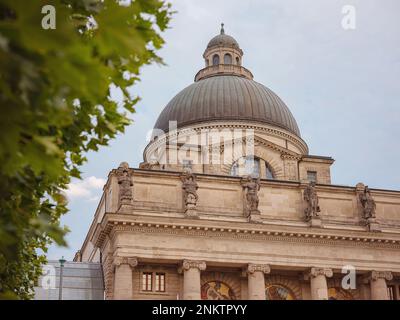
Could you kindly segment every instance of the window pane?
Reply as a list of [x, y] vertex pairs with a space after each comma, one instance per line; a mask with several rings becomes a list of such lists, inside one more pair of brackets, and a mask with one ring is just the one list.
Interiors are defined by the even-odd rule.
[[271, 169], [267, 163], [266, 164], [266, 178], [269, 179], [274, 179], [274, 177]]
[[142, 276], [142, 290], [145, 291], [152, 291], [152, 273], [144, 272]]
[[217, 54], [213, 56], [213, 65], [218, 65], [219, 63], [219, 57]]
[[224, 57], [224, 64], [232, 64], [232, 58], [230, 54], [225, 54]]
[[156, 273], [156, 284], [155, 291], [160, 292], [165, 292], [165, 274], [163, 273]]
[[308, 181], [313, 182], [317, 182], [317, 172], [315, 171], [307, 171], [307, 177]]

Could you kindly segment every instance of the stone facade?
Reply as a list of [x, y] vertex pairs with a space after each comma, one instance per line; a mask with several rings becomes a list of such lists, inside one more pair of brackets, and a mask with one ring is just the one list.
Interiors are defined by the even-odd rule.
[[[231, 88], [217, 93], [222, 99], [206, 100], [189, 110], [178, 130], [165, 132], [153, 138], [144, 151], [144, 161], [139, 168], [130, 168], [125, 162], [110, 172], [98, 207], [84, 243], [76, 260], [102, 263], [106, 299], [381, 299], [400, 299], [400, 191], [380, 190], [363, 186], [341, 186], [331, 184], [330, 166], [335, 162], [331, 157], [309, 155], [307, 144], [301, 138], [296, 124], [286, 106], [264, 87], [250, 83], [252, 75], [241, 66], [243, 53], [236, 42], [222, 33], [211, 41], [204, 54], [207, 66], [195, 78], [199, 82], [222, 76], [229, 80], [216, 82]], [[248, 147], [252, 149], [250, 162], [254, 165], [256, 176], [241, 175], [241, 159], [249, 160], [240, 153]], [[225, 142], [197, 139], [204, 130], [215, 130], [225, 137]], [[230, 53], [234, 59], [232, 65], [220, 63], [210, 66], [215, 53], [221, 56]], [[242, 114], [243, 119], [233, 119], [239, 112], [233, 102], [238, 100], [243, 107], [253, 112], [252, 117]], [[212, 120], [207, 110], [223, 107], [227, 113], [226, 120], [219, 117]], [[181, 105], [176, 101], [169, 105], [170, 110], [162, 114], [160, 123], [164, 123], [168, 114], [174, 114]], [[234, 92], [235, 86], [243, 83], [254, 88], [253, 96], [245, 90], [239, 94]], [[196, 88], [189, 91], [190, 97], [181, 96], [178, 100], [193, 101]], [[246, 132], [242, 137], [235, 136], [234, 129]], [[231, 77], [245, 78], [236, 83]], [[203, 85], [203, 90], [218, 90]], [[260, 115], [260, 122], [253, 115]], [[212, 95], [215, 91], [203, 92]], [[351, 286], [343, 285], [348, 280]]]

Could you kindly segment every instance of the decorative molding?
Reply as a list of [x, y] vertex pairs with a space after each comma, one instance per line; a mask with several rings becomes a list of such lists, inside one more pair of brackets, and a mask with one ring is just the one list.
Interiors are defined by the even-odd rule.
[[125, 264], [127, 264], [132, 268], [136, 267], [138, 264], [138, 259], [134, 257], [125, 257], [117, 256], [113, 258], [113, 265], [115, 266], [119, 266]]
[[393, 274], [389, 271], [371, 271], [370, 278], [370, 280], [375, 281], [379, 279], [384, 279], [388, 281], [391, 281], [393, 278]]
[[326, 268], [312, 267], [308, 274], [307, 275], [312, 278], [314, 278], [318, 276], [322, 275], [329, 278], [333, 276], [333, 272], [332, 269], [328, 268]]
[[400, 249], [400, 239], [388, 239], [375, 237], [358, 235], [352, 236], [326, 234], [297, 231], [293, 232], [287, 231], [274, 231], [255, 229], [251, 228], [252, 224], [247, 228], [243, 228], [206, 226], [202, 226], [174, 223], [156, 223], [134, 222], [110, 221], [103, 227], [108, 233], [122, 231], [150, 233], [162, 233], [174, 235], [187, 235], [191, 236], [254, 240], [265, 241], [278, 241], [308, 243], [319, 245], [342, 245], [371, 248], [372, 247]]
[[206, 270], [206, 262], [202, 261], [192, 260], [185, 260], [187, 259], [183, 260], [182, 267], [183, 270], [188, 270], [192, 268], [196, 268], [200, 271], [202, 271]]
[[246, 270], [248, 274], [252, 274], [256, 272], [261, 272], [265, 274], [269, 274], [271, 271], [271, 269], [269, 265], [265, 264], [257, 264], [249, 263]]

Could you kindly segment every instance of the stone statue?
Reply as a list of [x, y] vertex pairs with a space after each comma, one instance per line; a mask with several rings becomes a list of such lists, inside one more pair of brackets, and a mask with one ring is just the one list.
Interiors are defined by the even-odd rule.
[[259, 201], [258, 192], [260, 189], [260, 178], [255, 178], [250, 175], [242, 179], [241, 184], [244, 189], [245, 193], [245, 215], [249, 220], [251, 222], [261, 222], [259, 215], [260, 215], [260, 211], [258, 209]]
[[360, 202], [362, 206], [363, 210], [363, 218], [367, 220], [376, 218], [376, 204], [373, 198], [372, 197], [369, 189], [368, 186], [365, 186], [364, 191], [361, 193], [359, 195]]
[[182, 183], [182, 187], [184, 195], [184, 199], [185, 211], [186, 215], [192, 217], [197, 217], [196, 208], [198, 197], [197, 193], [198, 185], [196, 181], [196, 177], [195, 176], [189, 168], [186, 168], [183, 173], [181, 177]]
[[124, 204], [131, 204], [131, 203], [133, 199], [132, 188], [131, 188], [133, 185], [130, 172], [128, 163], [124, 162], [122, 162], [118, 168], [117, 171], [117, 176], [119, 187], [119, 205]]
[[308, 221], [312, 219], [312, 218], [319, 217], [320, 208], [317, 193], [315, 187], [315, 182], [311, 181], [304, 191], [304, 200], [306, 201], [307, 205], [305, 212], [306, 220]]

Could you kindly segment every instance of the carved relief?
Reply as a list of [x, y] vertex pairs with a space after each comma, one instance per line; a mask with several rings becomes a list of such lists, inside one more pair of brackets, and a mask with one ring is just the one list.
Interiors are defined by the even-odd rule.
[[196, 268], [202, 271], [206, 270], [206, 264], [204, 261], [188, 260], [183, 260], [182, 267], [183, 270], [188, 270], [192, 268]]
[[298, 180], [297, 175], [297, 164], [296, 160], [293, 160], [293, 157], [282, 154], [281, 157], [282, 158], [284, 162], [285, 178], [285, 179], [294, 181]]
[[119, 187], [119, 206], [123, 204], [131, 204], [133, 199], [132, 188], [133, 184], [132, 181], [131, 172], [130, 172], [128, 163], [124, 162], [122, 162], [117, 170], [117, 176]]
[[196, 210], [196, 206], [198, 198], [197, 189], [198, 189], [198, 185], [196, 181], [196, 177], [189, 168], [186, 168], [182, 175], [181, 175], [183, 195], [184, 204], [185, 208], [185, 212], [186, 216], [191, 217], [198, 217]]
[[138, 265], [138, 261], [137, 258], [131, 257], [125, 257], [115, 256], [113, 260], [113, 265], [114, 267], [119, 266], [123, 264], [127, 264], [132, 268], [136, 267]]
[[310, 278], [314, 278], [318, 276], [322, 275], [328, 278], [332, 277], [333, 276], [333, 272], [332, 269], [328, 268], [326, 268], [312, 267], [308, 273], [305, 276], [306, 279]]
[[249, 222], [253, 222], [260, 223], [262, 222], [260, 218], [260, 212], [258, 209], [259, 201], [258, 192], [260, 189], [260, 178], [254, 178], [250, 176], [241, 179], [241, 184], [243, 188], [244, 192], [244, 205], [245, 217], [248, 217]]
[[247, 273], [252, 274], [257, 271], [261, 272], [265, 274], [269, 274], [271, 270], [269, 265], [263, 264], [257, 264], [249, 263], [247, 267]]
[[370, 275], [370, 279], [374, 281], [375, 281], [379, 279], [384, 279], [388, 281], [391, 281], [393, 278], [393, 274], [391, 272], [387, 271], [372, 271]]
[[319, 218], [319, 214], [320, 210], [318, 197], [315, 187], [315, 182], [310, 182], [309, 184], [304, 191], [304, 193], [303, 197], [306, 202], [307, 207], [306, 207], [305, 211], [305, 215], [306, 221], [310, 221], [314, 218]]

